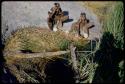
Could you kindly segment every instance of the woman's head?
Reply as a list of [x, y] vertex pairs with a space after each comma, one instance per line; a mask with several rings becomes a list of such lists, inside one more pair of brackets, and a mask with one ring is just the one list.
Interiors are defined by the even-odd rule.
[[58, 3], [54, 3], [54, 4], [56, 7]]
[[86, 14], [85, 13], [81, 13], [80, 16], [82, 19], [86, 19]]
[[55, 7], [60, 7], [60, 4], [58, 3], [54, 3]]

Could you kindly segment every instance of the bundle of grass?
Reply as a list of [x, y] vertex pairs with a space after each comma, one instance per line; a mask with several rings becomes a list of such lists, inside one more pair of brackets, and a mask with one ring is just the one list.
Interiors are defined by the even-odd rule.
[[[32, 50], [32, 52], [36, 52], [49, 51], [53, 51], [64, 50], [68, 48], [68, 44], [72, 42], [82, 46], [87, 40], [82, 38], [76, 38], [70, 34], [68, 34], [68, 35], [61, 31], [55, 32], [53, 32], [47, 29], [44, 29], [36, 27], [35, 28], [31, 27], [25, 27], [27, 28], [22, 28], [18, 30], [12, 35], [10, 37], [7, 41], [5, 45], [6, 45], [5, 47], [5, 51], [10, 51], [25, 50]], [[66, 48], [63, 48], [64, 47]]]
[[78, 67], [80, 75], [80, 83], [92, 83], [94, 78], [94, 76], [96, 69], [98, 66], [98, 64], [94, 62], [93, 56], [94, 58], [93, 53], [95, 52], [90, 52], [92, 53], [87, 54], [89, 53], [86, 53], [82, 54], [84, 53], [79, 53], [78, 56], [79, 56], [78, 63]]
[[[61, 31], [55, 32], [49, 30], [44, 28], [34, 27], [26, 27], [24, 28], [20, 28], [20, 29], [15, 31], [8, 39], [5, 44], [4, 53], [5, 58], [6, 60], [6, 64], [9, 69], [14, 76], [16, 77], [18, 82], [21, 83], [35, 83], [44, 82], [44, 83], [49, 81], [48, 78], [46, 82], [46, 77], [49, 77], [44, 73], [45, 67], [46, 69], [46, 64], [51, 61], [55, 61], [60, 58], [60, 59], [64, 61], [64, 58], [60, 56], [62, 56], [68, 58], [67, 55], [55, 56], [50, 56], [48, 57], [44, 56], [43, 58], [39, 57], [32, 58], [31, 56], [32, 54], [39, 53], [54, 52], [63, 50], [63, 51], [68, 49], [69, 45], [71, 42], [75, 44], [73, 45], [79, 46], [83, 46], [88, 42], [86, 39], [80, 38], [73, 38], [75, 37], [69, 34], [68, 35]], [[31, 58], [27, 58], [27, 56], [30, 56]], [[65, 66], [69, 66], [67, 63]], [[25, 58], [20, 58], [23, 57]], [[68, 60], [67, 61], [68, 63]], [[65, 62], [64, 63], [65, 65]]]

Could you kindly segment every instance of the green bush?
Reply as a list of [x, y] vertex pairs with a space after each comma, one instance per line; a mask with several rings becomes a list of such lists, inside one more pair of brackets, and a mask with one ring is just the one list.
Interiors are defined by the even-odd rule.
[[115, 39], [115, 44], [114, 44], [116, 48], [120, 48], [123, 49], [124, 41], [124, 30], [123, 32], [124, 28], [124, 12], [123, 3], [121, 2], [119, 2], [115, 4], [111, 9], [114, 9], [110, 11], [112, 12], [110, 13], [108, 18], [105, 22], [104, 20], [104, 32], [108, 32], [112, 33]]
[[[114, 6], [113, 5], [111, 9], [112, 9], [109, 15], [108, 20], [107, 18], [104, 22], [104, 26], [103, 24], [104, 28], [104, 33], [107, 32], [111, 33], [113, 35], [114, 39], [114, 47], [119, 49], [124, 50], [124, 10], [123, 3], [121, 2], [116, 3]], [[120, 79], [120, 82], [123, 82], [124, 74], [124, 69], [123, 71], [124, 65], [123, 67], [124, 63], [124, 62], [123, 58], [121, 62], [120, 60], [119, 66], [119, 70], [118, 74]], [[121, 55], [120, 53], [119, 57]]]
[[[106, 37], [102, 39], [106, 39], [101, 42], [101, 44], [103, 44], [103, 47], [104, 51], [107, 50], [109, 50], [109, 48], [107, 48], [108, 44], [110, 45], [109, 43], [114, 43], [112, 44], [114, 47], [112, 48], [117, 48], [122, 50], [124, 49], [123, 44], [124, 46], [124, 31], [123, 33], [124, 28], [123, 25], [124, 27], [123, 19], [124, 15], [123, 11], [124, 12], [123, 4], [122, 2], [118, 2], [118, 3], [113, 4], [111, 8], [109, 8], [110, 12], [111, 13], [107, 13], [107, 17], [108, 16], [104, 21], [103, 27], [104, 29], [103, 36]], [[103, 83], [106, 81], [104, 80], [101, 78], [104, 76], [101, 76], [102, 74], [105, 75], [108, 73], [102, 73], [100, 74], [94, 71], [100, 66], [102, 65], [100, 64], [107, 62], [108, 60], [109, 59], [103, 60], [97, 60], [101, 62], [97, 64], [95, 63], [91, 60], [90, 60], [88, 56], [86, 55], [81, 54], [80, 57], [81, 57], [78, 63], [79, 65], [79, 69], [80, 73], [83, 77], [87, 76], [85, 77], [87, 78], [79, 82], [82, 83], [92, 83], [92, 80], [94, 80], [94, 75], [95, 73], [99, 75], [98, 76], [97, 78], [98, 78], [96, 82], [101, 83], [101, 82]], [[124, 82], [123, 77], [124, 79], [124, 61], [120, 61], [119, 64], [119, 66], [117, 66], [119, 70], [118, 73], [120, 79], [120, 83]], [[105, 56], [103, 57], [104, 59], [108, 57], [109, 54], [110, 56], [110, 53], [109, 52], [105, 52], [101, 54], [99, 54], [100, 57]], [[103, 51], [103, 50], [101, 51], [100, 48], [101, 50], [100, 45], [102, 48], [102, 45], [99, 44], [99, 46], [96, 46], [98, 51], [104, 52]], [[109, 35], [113, 35], [114, 40], [111, 40], [112, 37]], [[112, 77], [111, 75], [107, 75], [108, 78], [107, 79]], [[85, 76], [82, 75], [86, 73], [87, 72], [88, 72], [87, 75], [83, 75]], [[89, 56], [93, 59], [92, 55]], [[107, 81], [108, 82], [114, 82], [112, 81]], [[113, 59], [109, 60], [112, 61], [113, 61]], [[104, 45], [107, 44], [107, 46]], [[121, 55], [120, 53], [119, 56]], [[108, 31], [108, 35], [107, 33]], [[107, 53], [107, 57], [106, 55]], [[105, 55], [102, 55], [103, 54]], [[115, 57], [114, 58], [115, 60]]]

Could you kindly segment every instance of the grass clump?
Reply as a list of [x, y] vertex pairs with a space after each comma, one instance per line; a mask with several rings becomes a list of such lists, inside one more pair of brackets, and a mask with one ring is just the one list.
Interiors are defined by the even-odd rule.
[[112, 11], [113, 10], [110, 14], [109, 16], [111, 17], [107, 18], [107, 19], [104, 23], [104, 30], [105, 32], [109, 32], [112, 33], [115, 39], [115, 47], [123, 49], [124, 39], [123, 41], [124, 37], [124, 17], [123, 19], [124, 15], [124, 11], [123, 4], [122, 2], [118, 2], [115, 6], [112, 7]]
[[71, 42], [67, 40], [63, 39], [65, 40], [61, 41], [59, 45], [60, 49], [60, 50], [64, 50], [68, 49], [69, 46]]
[[74, 38], [75, 37], [69, 35], [68, 37], [65, 33], [64, 33], [60, 31], [61, 32], [54, 32], [47, 30], [49, 29], [35, 28], [30, 28], [26, 27], [28, 28], [20, 29], [12, 36], [10, 38], [6, 43], [6, 45], [5, 50], [12, 51], [18, 50], [22, 50], [26, 49], [31, 50], [34, 52], [50, 51], [57, 51], [62, 49], [66, 49], [69, 43], [72, 42], [78, 43], [79, 41], [79, 45], [81, 45], [85, 43], [86, 41], [84, 39], [80, 39]]
[[94, 58], [93, 60], [93, 56], [92, 53], [86, 54], [80, 53], [78, 54], [79, 58], [78, 65], [79, 63], [78, 68], [79, 66], [80, 79], [80, 83], [92, 83], [96, 69], [98, 65], [98, 64], [93, 62]]
[[[77, 43], [78, 46], [83, 45], [87, 43], [87, 40], [86, 40], [82, 38], [73, 38], [75, 37], [69, 34], [70, 35], [68, 35], [61, 31], [56, 32], [50, 31], [50, 30], [37, 27], [23, 27], [25, 28], [20, 28], [20, 29], [15, 31], [7, 40], [5, 44], [4, 53], [6, 61], [7, 66], [13, 75], [16, 76], [17, 79], [19, 83], [38, 83], [40, 82], [45, 83], [46, 78], [46, 74], [44, 72], [45, 67], [47, 63], [55, 60], [55, 58], [58, 59], [58, 56], [55, 56], [47, 58], [30, 58], [26, 59], [22, 58], [16, 58], [17, 56], [20, 57], [25, 54], [17, 53], [20, 52], [22, 50], [28, 50], [34, 53], [39, 52], [53, 52], [63, 50], [67, 50], [69, 46], [69, 45], [72, 41], [75, 45]], [[59, 58], [63, 60], [64, 58], [62, 57], [63, 55]], [[67, 54], [66, 56], [63, 57], [67, 57]], [[68, 64], [67, 66], [69, 66]]]

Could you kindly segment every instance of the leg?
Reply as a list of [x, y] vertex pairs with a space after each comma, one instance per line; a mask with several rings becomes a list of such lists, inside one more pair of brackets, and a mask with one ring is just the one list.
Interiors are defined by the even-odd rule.
[[81, 36], [80, 31], [80, 27], [78, 27], [78, 36]]
[[48, 24], [50, 30], [53, 30], [53, 25], [50, 21]]
[[60, 19], [58, 22], [57, 20], [57, 28], [59, 29], [63, 27], [63, 23]]

